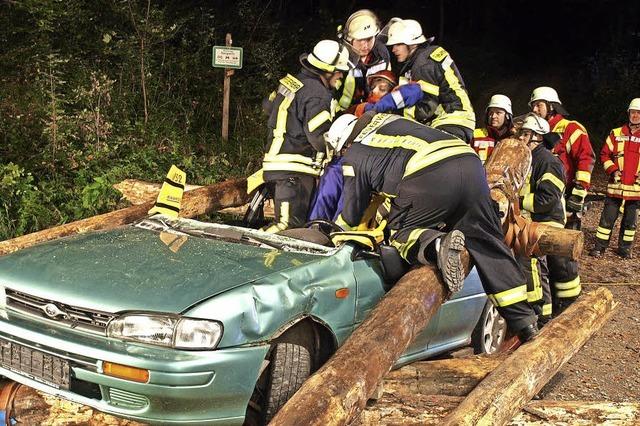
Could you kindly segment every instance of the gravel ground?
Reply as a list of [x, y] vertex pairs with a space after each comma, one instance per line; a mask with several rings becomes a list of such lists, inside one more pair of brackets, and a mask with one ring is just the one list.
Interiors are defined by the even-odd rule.
[[[585, 345], [543, 389], [539, 396], [545, 399], [566, 400], [602, 400], [618, 402], [640, 401], [640, 269], [638, 265], [640, 258], [640, 250], [637, 237], [634, 243], [634, 258], [625, 261], [616, 255], [618, 226], [614, 229], [611, 244], [605, 255], [598, 259], [588, 256], [588, 251], [594, 246], [595, 234], [603, 204], [602, 200], [590, 202], [590, 208], [583, 219], [583, 231], [585, 235], [585, 248], [581, 259], [580, 268], [583, 291], [593, 290], [599, 286], [606, 286], [611, 291], [618, 306], [612, 317], [597, 334], [588, 341]], [[605, 187], [603, 176], [596, 176], [595, 192], [603, 192]]]

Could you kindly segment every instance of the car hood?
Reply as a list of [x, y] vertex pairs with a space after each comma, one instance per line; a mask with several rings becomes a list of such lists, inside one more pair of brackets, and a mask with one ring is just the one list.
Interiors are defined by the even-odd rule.
[[179, 313], [202, 300], [275, 272], [320, 260], [324, 256], [297, 252], [289, 252], [231, 242], [172, 234], [127, 226], [113, 230], [96, 232], [64, 238], [29, 248], [0, 258], [0, 285], [35, 296], [69, 305], [108, 312], [139, 310], [174, 313]]

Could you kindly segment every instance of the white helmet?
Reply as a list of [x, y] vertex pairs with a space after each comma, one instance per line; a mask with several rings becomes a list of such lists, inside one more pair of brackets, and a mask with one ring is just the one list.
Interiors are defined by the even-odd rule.
[[376, 36], [380, 31], [380, 25], [377, 16], [371, 11], [367, 9], [362, 9], [353, 13], [347, 20], [345, 26], [346, 36], [346, 40], [350, 42], [355, 39], [365, 39]]
[[512, 115], [512, 104], [510, 98], [504, 95], [497, 94], [492, 96], [486, 108], [486, 112], [491, 108], [500, 108], [506, 111], [507, 114]]
[[535, 133], [542, 135], [546, 134], [550, 132], [550, 125], [545, 119], [541, 118], [534, 114], [529, 114], [525, 119], [521, 128], [522, 130], [527, 129], [532, 131]]
[[324, 135], [325, 142], [332, 148], [334, 152], [339, 152], [343, 147], [345, 143], [352, 131], [358, 119], [354, 114], [343, 114], [334, 121], [328, 131]]
[[419, 22], [409, 19], [402, 19], [389, 26], [387, 45], [403, 44], [410, 45], [415, 45], [423, 43], [427, 41], [423, 34], [422, 28]]
[[543, 86], [537, 88], [533, 90], [529, 103], [530, 108], [535, 101], [542, 100], [559, 104], [562, 104], [556, 91], [556, 90], [550, 87]]
[[640, 111], [640, 98], [635, 98], [633, 99], [632, 99], [629, 105], [628, 110], [636, 110]]
[[342, 71], [349, 71], [349, 55], [347, 49], [336, 41], [332, 40], [322, 40], [316, 44], [312, 52], [306, 56], [306, 60], [314, 67], [327, 72], [333, 72], [337, 70]]

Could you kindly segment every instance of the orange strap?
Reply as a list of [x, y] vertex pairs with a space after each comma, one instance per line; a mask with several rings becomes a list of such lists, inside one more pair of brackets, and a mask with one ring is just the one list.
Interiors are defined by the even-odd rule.
[[18, 390], [22, 385], [17, 382], [12, 381], [7, 383], [1, 388], [0, 393], [0, 410], [3, 410], [5, 413], [5, 426], [11, 426], [11, 418], [13, 407], [13, 402]]
[[504, 223], [503, 228], [505, 236], [505, 242], [509, 247], [513, 249], [516, 254], [530, 256], [542, 256], [538, 243], [540, 238], [538, 230], [538, 223], [530, 221], [521, 216], [517, 203], [512, 204], [507, 217]]

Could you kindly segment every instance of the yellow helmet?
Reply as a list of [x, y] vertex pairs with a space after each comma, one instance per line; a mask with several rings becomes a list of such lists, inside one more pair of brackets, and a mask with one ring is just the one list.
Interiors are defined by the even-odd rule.
[[365, 39], [376, 36], [380, 31], [380, 25], [377, 16], [371, 11], [367, 9], [362, 9], [353, 13], [347, 20], [345, 25], [346, 39], [350, 43], [352, 40]]
[[349, 55], [347, 49], [336, 41], [332, 40], [322, 40], [316, 44], [312, 52], [301, 58], [307, 60], [309, 64], [316, 68], [326, 72], [343, 71], [349, 71]]

